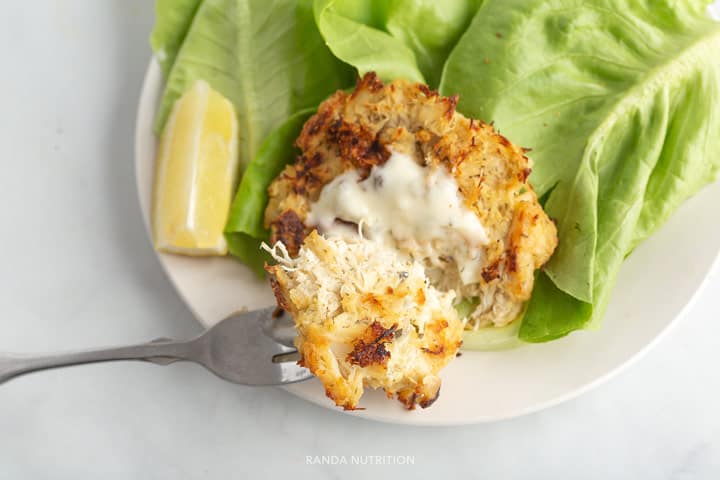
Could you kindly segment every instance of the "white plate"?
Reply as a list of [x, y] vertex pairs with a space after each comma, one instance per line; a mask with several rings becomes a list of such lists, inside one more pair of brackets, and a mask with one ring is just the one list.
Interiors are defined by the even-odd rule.
[[[530, 345], [503, 352], [465, 352], [445, 369], [440, 399], [428, 410], [404, 411], [397, 401], [388, 401], [381, 392], [367, 392], [360, 403], [367, 410], [352, 412], [351, 415], [389, 422], [425, 425], [453, 425], [495, 421], [538, 411], [574, 397], [605, 381], [648, 350], [687, 308], [701, 288], [715, 261], [720, 247], [720, 224], [712, 213], [720, 201], [720, 182], [716, 182], [688, 201], [661, 230], [638, 248], [623, 265], [601, 329], [597, 331], [582, 331], [548, 344]], [[264, 307], [275, 303], [269, 287], [239, 263], [230, 258], [197, 259], [159, 254], [159, 258], [169, 278], [202, 324], [208, 326], [239, 309]], [[143, 216], [148, 225], [156, 143], [151, 124], [164, 85], [158, 64], [153, 61], [148, 68], [140, 100], [136, 129], [136, 179]], [[293, 394], [328, 408], [339, 410], [324, 396], [324, 389], [316, 379], [286, 387]]]

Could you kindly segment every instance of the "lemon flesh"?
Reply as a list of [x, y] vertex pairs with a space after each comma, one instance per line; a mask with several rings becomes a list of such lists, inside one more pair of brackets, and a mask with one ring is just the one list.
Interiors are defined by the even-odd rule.
[[153, 234], [155, 248], [161, 251], [187, 255], [227, 255], [227, 245], [223, 232], [237, 179], [238, 169], [238, 128], [233, 104], [200, 79], [176, 102], [161, 137], [157, 157], [153, 212]]

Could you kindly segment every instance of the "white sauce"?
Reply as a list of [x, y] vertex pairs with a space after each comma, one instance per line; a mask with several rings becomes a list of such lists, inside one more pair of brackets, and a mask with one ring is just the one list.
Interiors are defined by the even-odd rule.
[[436, 265], [450, 257], [457, 263], [463, 283], [467, 284], [479, 281], [482, 246], [488, 242], [487, 235], [477, 216], [464, 205], [454, 178], [444, 168], [432, 169], [418, 165], [410, 156], [394, 152], [383, 166], [373, 167], [368, 178], [361, 180], [357, 171], [350, 171], [338, 176], [324, 187], [317, 202], [311, 205], [308, 223], [317, 227], [321, 234], [347, 236], [360, 231], [367, 238], [395, 246], [411, 254], [417, 259], [425, 259]]

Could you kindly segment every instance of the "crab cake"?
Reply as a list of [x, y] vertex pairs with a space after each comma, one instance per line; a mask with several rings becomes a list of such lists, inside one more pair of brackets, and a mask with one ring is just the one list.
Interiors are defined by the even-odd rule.
[[372, 72], [363, 76], [352, 93], [338, 92], [321, 104], [316, 115], [309, 119], [296, 143], [302, 153], [295, 164], [288, 166], [268, 188], [270, 199], [265, 216], [266, 226], [271, 229], [273, 242], [282, 241], [292, 257], [298, 253], [306, 236], [314, 229], [325, 235], [354, 236], [358, 230], [369, 239], [386, 244], [411, 259], [422, 263], [433, 286], [444, 291], [454, 290], [459, 298], [471, 298], [478, 305], [468, 318], [466, 328], [502, 326], [517, 318], [532, 292], [535, 271], [547, 261], [557, 245], [556, 227], [542, 209], [528, 180], [532, 165], [524, 152], [482, 121], [470, 119], [455, 111], [457, 97], [442, 97], [424, 85], [398, 80], [384, 85]]
[[349, 410], [356, 409], [365, 387], [383, 388], [389, 397], [396, 396], [409, 410], [419, 405], [424, 408], [432, 404], [438, 396], [441, 382], [438, 373], [457, 353], [461, 345], [462, 324], [452, 303], [455, 294], [441, 292], [430, 286], [421, 263], [400, 256], [396, 251], [379, 243], [360, 238], [324, 237], [313, 231], [308, 235], [294, 258], [289, 256], [280, 243], [270, 250], [279, 264], [266, 267], [279, 305], [293, 315], [298, 333], [296, 345], [301, 355], [301, 364], [309, 368], [322, 382], [328, 395], [337, 405]]

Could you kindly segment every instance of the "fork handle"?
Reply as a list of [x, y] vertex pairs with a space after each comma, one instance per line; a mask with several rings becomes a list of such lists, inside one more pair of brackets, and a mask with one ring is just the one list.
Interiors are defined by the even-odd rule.
[[0, 384], [14, 377], [45, 369], [91, 363], [124, 360], [136, 360], [149, 361], [157, 364], [164, 365], [180, 360], [192, 360], [192, 341], [175, 341], [162, 338], [148, 343], [126, 346], [43, 355], [15, 354], [0, 354]]

